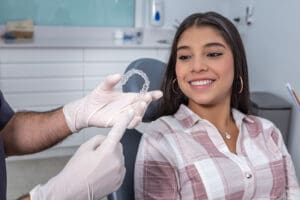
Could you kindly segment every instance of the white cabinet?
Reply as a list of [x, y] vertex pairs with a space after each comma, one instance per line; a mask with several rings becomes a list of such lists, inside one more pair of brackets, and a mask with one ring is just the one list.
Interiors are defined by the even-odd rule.
[[[0, 59], [1, 63], [0, 74], [0, 87], [7, 100], [15, 110], [28, 110], [43, 111], [59, 107], [67, 102], [77, 99], [83, 96], [83, 67], [82, 50], [78, 49], [47, 49], [23, 48], [21, 49], [15, 48], [9, 49], [0, 49]], [[75, 134], [66, 141], [66, 145], [79, 145], [82, 141], [84, 136], [79, 134]], [[58, 146], [64, 145], [64, 142], [57, 145]]]
[[[156, 58], [167, 62], [168, 48], [157, 48], [153, 47], [143, 48], [88, 48], [84, 47], [80, 48], [60, 48], [16, 47], [8, 48], [0, 48], [0, 87], [7, 100], [15, 110], [28, 110], [43, 111], [59, 107], [66, 103], [84, 96], [93, 89], [101, 82], [106, 75], [116, 73], [123, 73], [128, 64], [136, 59], [145, 57], [152, 58]], [[74, 134], [51, 150], [60, 147], [75, 147], [77, 146], [95, 134], [105, 134], [110, 130], [106, 129], [89, 128], [84, 130], [79, 133]], [[116, 88], [121, 89], [121, 85]]]

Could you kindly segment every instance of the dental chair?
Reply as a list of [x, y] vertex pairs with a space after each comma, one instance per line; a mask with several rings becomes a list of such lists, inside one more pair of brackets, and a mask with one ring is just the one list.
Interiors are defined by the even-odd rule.
[[[123, 151], [125, 159], [126, 174], [125, 175], [124, 181], [121, 186], [118, 190], [112, 193], [107, 196], [108, 200], [134, 200], [134, 170], [135, 162], [139, 144], [142, 134], [135, 129], [127, 129], [124, 135], [121, 140], [123, 147]], [[165, 71], [166, 67], [165, 63], [155, 59], [147, 58], [143, 58], [136, 60], [130, 64], [125, 71], [126, 72], [132, 69], [136, 69], [141, 70], [146, 73], [148, 77], [150, 82], [149, 91], [156, 90], [160, 89], [160, 87]], [[144, 84], [144, 79], [140, 76], [136, 74], [132, 75], [124, 86], [123, 84], [123, 92], [139, 92]], [[157, 115], [157, 102], [153, 101], [148, 107], [142, 120], [143, 122], [147, 122], [155, 120]]]

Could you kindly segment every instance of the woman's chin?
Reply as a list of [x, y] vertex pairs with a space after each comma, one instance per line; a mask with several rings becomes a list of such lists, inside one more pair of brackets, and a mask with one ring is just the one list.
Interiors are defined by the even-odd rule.
[[214, 104], [212, 100], [210, 99], [193, 99], [195, 100], [190, 100], [189, 104], [194, 104], [198, 106], [209, 107], [210, 107]]

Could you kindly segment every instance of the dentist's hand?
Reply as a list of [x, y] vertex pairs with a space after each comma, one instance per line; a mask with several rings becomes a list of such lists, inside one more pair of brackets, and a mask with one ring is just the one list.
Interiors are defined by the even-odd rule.
[[66, 200], [70, 199], [75, 200], [97, 200], [118, 189], [122, 182], [125, 174], [124, 159], [122, 151], [122, 146], [119, 142], [126, 128], [134, 116], [133, 109], [125, 112], [118, 118], [118, 122], [114, 125], [106, 138], [100, 134], [96, 136], [80, 146], [80, 147], [61, 172], [50, 180], [44, 185], [37, 185], [30, 193], [31, 200]]
[[92, 126], [99, 127], [110, 127], [116, 123], [116, 119], [124, 110], [131, 109], [135, 111], [135, 115], [133, 119], [128, 126], [128, 128], [132, 128], [136, 126], [141, 120], [149, 103], [153, 100], [159, 99], [162, 95], [162, 91], [154, 91], [148, 92], [144, 94], [134, 93], [127, 93], [119, 92], [114, 90], [115, 85], [119, 83], [122, 78], [120, 74], [116, 74], [107, 77], [100, 85], [89, 94], [83, 98], [73, 102], [66, 104], [63, 108], [64, 115], [66, 119], [68, 126], [72, 132], [77, 132], [83, 128]]

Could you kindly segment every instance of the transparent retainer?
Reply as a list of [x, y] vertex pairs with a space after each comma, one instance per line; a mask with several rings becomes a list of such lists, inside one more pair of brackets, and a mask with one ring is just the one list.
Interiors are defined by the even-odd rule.
[[145, 73], [141, 70], [136, 69], [132, 69], [128, 71], [123, 75], [121, 82], [122, 85], [126, 84], [126, 83], [129, 79], [129, 78], [135, 74], [139, 75], [144, 79], [144, 83], [141, 90], [140, 89], [140, 93], [146, 93], [149, 89], [150, 82], [149, 79]]

